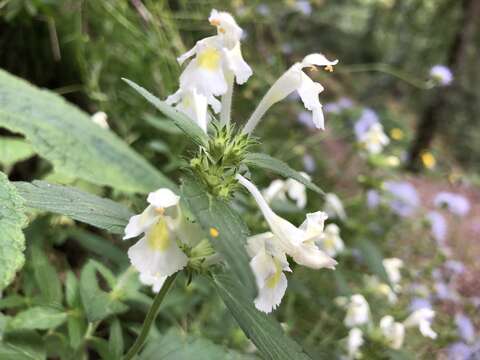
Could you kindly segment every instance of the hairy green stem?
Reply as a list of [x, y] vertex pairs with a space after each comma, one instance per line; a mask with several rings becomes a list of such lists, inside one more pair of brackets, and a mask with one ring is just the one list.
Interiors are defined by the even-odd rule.
[[175, 280], [177, 272], [166, 279], [160, 291], [156, 296], [147, 314], [145, 319], [140, 333], [132, 346], [124, 357], [124, 360], [129, 360], [133, 358], [139, 351], [143, 345], [149, 333], [151, 327], [156, 317], [159, 308], [162, 302]]

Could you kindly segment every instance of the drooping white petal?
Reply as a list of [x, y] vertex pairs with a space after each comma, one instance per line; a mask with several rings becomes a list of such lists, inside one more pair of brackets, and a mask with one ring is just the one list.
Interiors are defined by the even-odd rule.
[[139, 278], [142, 284], [153, 287], [152, 288], [152, 292], [158, 293], [161, 289], [164, 283], [167, 278], [166, 276], [154, 276], [147, 273], [140, 273], [140, 274]]
[[229, 50], [224, 50], [226, 59], [226, 64], [228, 69], [234, 73], [237, 84], [241, 85], [245, 83], [250, 77], [253, 73], [251, 67], [247, 64], [243, 58], [241, 51], [240, 43], [237, 43], [233, 49]]
[[405, 328], [403, 324], [398, 322], [395, 322], [393, 317], [389, 315], [382, 317], [379, 325], [382, 333], [390, 347], [397, 350], [401, 348], [403, 344], [405, 333]]
[[325, 211], [331, 219], [332, 218], [338, 218], [344, 221], [347, 217], [344, 207], [340, 199], [336, 194], [332, 193], [327, 193], [325, 197]]
[[364, 325], [370, 321], [370, 311], [368, 303], [364, 297], [360, 294], [356, 294], [351, 296], [349, 304], [347, 310], [346, 316], [344, 320], [344, 324], [348, 327], [352, 327]]
[[413, 312], [404, 322], [404, 326], [408, 328], [418, 326], [419, 330], [423, 336], [434, 339], [438, 336], [431, 327], [431, 323], [435, 315], [435, 311], [429, 308], [422, 308]]
[[138, 236], [144, 232], [158, 220], [159, 214], [156, 210], [154, 206], [148, 206], [141, 214], [135, 215], [130, 218], [128, 223], [125, 229], [123, 238], [124, 240], [132, 238]]
[[154, 192], [149, 193], [147, 198], [147, 202], [152, 205], [156, 208], [166, 209], [170, 207], [175, 206], [179, 203], [180, 197], [174, 193], [174, 192], [167, 188], [161, 188]]
[[314, 53], [306, 56], [304, 58], [301, 63], [303, 67], [312, 66], [333, 66], [337, 64], [338, 60], [329, 61], [323, 54], [318, 53]]
[[322, 106], [319, 100], [319, 95], [324, 89], [322, 85], [313, 81], [306, 75], [302, 71], [302, 80], [300, 85], [297, 90], [304, 105], [306, 109], [312, 111], [312, 119], [314, 124], [316, 128], [324, 130], [324, 118], [322, 110]]

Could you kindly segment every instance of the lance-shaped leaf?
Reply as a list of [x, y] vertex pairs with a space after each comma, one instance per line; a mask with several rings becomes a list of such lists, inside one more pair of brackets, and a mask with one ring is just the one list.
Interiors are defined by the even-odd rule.
[[325, 195], [325, 192], [317, 186], [296, 170], [292, 169], [289, 165], [282, 161], [278, 159], [274, 158], [269, 155], [261, 153], [249, 153], [246, 157], [244, 162], [248, 165], [268, 170], [278, 174], [285, 177], [294, 179], [303, 184], [310, 189], [322, 195]]
[[152, 94], [149, 91], [130, 80], [122, 78], [125, 82], [141, 95], [149, 102], [153, 105], [166, 116], [174, 122], [176, 126], [182, 130], [186, 135], [199, 145], [205, 145], [208, 140], [207, 136], [197, 124], [188, 117]]
[[26, 224], [26, 218], [24, 214], [24, 200], [21, 198], [16, 189], [8, 180], [5, 174], [0, 172], [0, 291], [10, 284], [14, 277], [16, 271], [22, 267], [24, 262], [24, 256], [23, 252], [25, 248], [25, 240], [22, 229]]
[[240, 217], [232, 210], [228, 204], [208, 194], [205, 188], [192, 178], [187, 178], [183, 180], [182, 189], [182, 197], [186, 202], [190, 210], [196, 218], [203, 229], [207, 232], [214, 247], [224, 258], [226, 262], [237, 278], [249, 290], [250, 294], [254, 293], [255, 285], [252, 273], [250, 269], [248, 256], [245, 249], [246, 240], [249, 232], [247, 227]]
[[122, 233], [130, 217], [133, 215], [128, 208], [111, 200], [99, 197], [71, 187], [53, 184], [43, 181], [35, 181], [31, 183], [25, 182], [14, 182], [17, 188], [19, 193], [26, 201], [26, 205], [29, 207], [52, 212], [68, 216], [76, 220], [104, 229], [113, 233]]
[[286, 335], [283, 331], [279, 323], [275, 321], [272, 317], [258, 311], [254, 306], [253, 302], [240, 284], [233, 279], [230, 275], [224, 274], [218, 274], [214, 276], [214, 281], [217, 291], [227, 307], [249, 339], [255, 344], [264, 359], [279, 360], [312, 360], [304, 351], [300, 345]]
[[39, 155], [52, 162], [58, 172], [80, 178], [99, 185], [107, 185], [123, 191], [146, 193], [163, 186], [175, 189], [175, 185], [147, 162], [111, 131], [103, 129], [91, 121], [90, 116], [67, 102], [60, 96], [46, 90], [40, 90], [27, 82], [4, 71], [0, 70], [0, 126], [24, 135]]

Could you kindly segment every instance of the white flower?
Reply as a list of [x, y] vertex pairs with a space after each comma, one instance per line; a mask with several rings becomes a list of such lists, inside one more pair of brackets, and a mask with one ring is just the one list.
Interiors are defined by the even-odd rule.
[[140, 274], [139, 278], [142, 284], [152, 287], [152, 291], [156, 293], [158, 293], [161, 289], [164, 283], [167, 278], [167, 276], [157, 276], [151, 275], [147, 273], [140, 273]]
[[363, 333], [361, 329], [357, 328], [352, 328], [349, 332], [347, 343], [348, 351], [348, 359], [353, 359], [360, 358], [360, 354], [361, 355], [359, 351], [360, 347], [364, 344]]
[[244, 133], [251, 133], [265, 113], [272, 105], [282, 100], [294, 91], [297, 91], [306, 109], [312, 111], [313, 118], [313, 122], [318, 129], [324, 129], [324, 119], [322, 110], [322, 106], [319, 101], [319, 95], [324, 89], [322, 85], [313, 81], [304, 73], [302, 69], [307, 68], [313, 68], [316, 66], [323, 66], [327, 69], [331, 70], [333, 65], [337, 64], [339, 60], [330, 61], [322, 54], [315, 53], [306, 56], [302, 61], [296, 63], [287, 70], [271, 87], [261, 101], [248, 121], [243, 130]]
[[374, 154], [378, 154], [382, 151], [384, 146], [388, 145], [390, 141], [388, 137], [383, 130], [383, 126], [379, 123], [375, 123], [370, 126], [368, 130], [359, 137], [359, 142], [369, 153]]
[[91, 116], [91, 120], [96, 124], [105, 129], [109, 129], [110, 128], [108, 123], [107, 121], [108, 117], [106, 113], [102, 111], [100, 111], [95, 113]]
[[301, 265], [316, 269], [324, 268], [324, 267], [333, 269], [337, 262], [318, 248], [315, 242], [323, 236], [324, 222], [328, 216], [323, 212], [319, 212], [307, 214], [307, 218], [301, 226], [297, 227], [286, 220], [275, 214], [263, 197], [259, 190], [249, 181], [237, 173], [236, 179], [252, 194], [264, 216], [271, 230], [283, 251], [292, 257], [294, 261]]
[[347, 313], [343, 323], [350, 328], [368, 323], [370, 320], [370, 311], [368, 303], [364, 297], [360, 294], [356, 294], [351, 296], [350, 301], [347, 308]]
[[129, 248], [128, 255], [133, 266], [141, 273], [158, 277], [164, 277], [169, 276], [185, 267], [188, 261], [187, 257], [178, 246], [176, 231], [179, 225], [179, 197], [170, 190], [165, 188], [162, 188], [148, 195], [147, 201], [149, 205], [142, 213], [131, 217], [125, 231], [124, 239], [132, 238], [144, 233], [144, 236], [134, 245]]
[[420, 308], [412, 313], [403, 323], [406, 328], [418, 326], [421, 333], [424, 337], [428, 337], [432, 339], [436, 339], [437, 335], [431, 327], [431, 323], [435, 315], [435, 311], [429, 308]]
[[291, 271], [285, 254], [279, 247], [274, 235], [269, 232], [249, 237], [247, 244], [247, 251], [252, 259], [250, 265], [255, 277], [258, 289], [258, 294], [254, 302], [257, 309], [266, 313], [269, 313], [279, 305], [285, 293], [287, 286], [287, 279], [283, 271]]
[[386, 297], [389, 303], [393, 304], [397, 302], [398, 298], [396, 294], [389, 285], [380, 281], [377, 276], [371, 275], [365, 275], [366, 288], [376, 294]]
[[[285, 200], [287, 193], [289, 198], [295, 201], [297, 207], [301, 209], [305, 208], [307, 201], [306, 186], [294, 179], [288, 179], [285, 181], [278, 179], [272, 181], [268, 188], [262, 192], [267, 202], [271, 203], [274, 199]], [[302, 172], [302, 176], [309, 180], [310, 178], [307, 174]]]
[[405, 328], [403, 324], [395, 321], [393, 317], [389, 315], [383, 317], [380, 321], [380, 329], [388, 344], [391, 348], [396, 349], [400, 349], [403, 344], [405, 333]]
[[324, 210], [328, 215], [331, 218], [338, 218], [344, 221], [347, 217], [346, 213], [344, 209], [343, 204], [340, 199], [336, 194], [332, 193], [327, 193], [325, 197], [325, 203]]
[[447, 66], [441, 65], [436, 65], [431, 68], [430, 73], [431, 78], [438, 82], [441, 85], [446, 86], [450, 84], [453, 80], [453, 76], [451, 71]]
[[389, 279], [391, 283], [394, 287], [398, 287], [399, 284], [401, 280], [401, 274], [400, 270], [403, 266], [403, 262], [401, 259], [395, 258], [385, 258], [387, 259], [383, 259], [382, 263], [384, 267]]
[[329, 256], [334, 257], [339, 253], [343, 251], [345, 247], [343, 241], [340, 236], [340, 228], [335, 224], [328, 224], [325, 228], [324, 235], [317, 243], [322, 250]]

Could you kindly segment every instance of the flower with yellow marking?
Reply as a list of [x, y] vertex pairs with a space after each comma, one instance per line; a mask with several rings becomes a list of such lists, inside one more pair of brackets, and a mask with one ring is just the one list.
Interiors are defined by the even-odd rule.
[[431, 152], [426, 151], [421, 154], [421, 160], [425, 168], [429, 169], [433, 169], [436, 165], [436, 160], [434, 156]]
[[393, 128], [392, 130], [391, 128], [390, 134], [391, 138], [397, 141], [402, 140], [404, 137], [404, 131], [399, 128]]
[[219, 232], [216, 228], [212, 227], [209, 230], [210, 236], [214, 238], [218, 237], [219, 236]]

